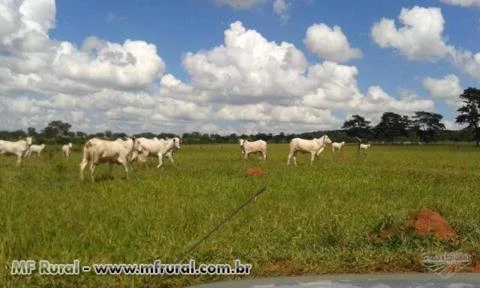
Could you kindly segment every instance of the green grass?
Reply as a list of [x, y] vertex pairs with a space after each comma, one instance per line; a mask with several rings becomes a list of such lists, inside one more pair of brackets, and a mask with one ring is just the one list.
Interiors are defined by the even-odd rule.
[[[0, 164], [0, 232], [1, 272], [0, 286], [13, 287], [174, 287], [211, 281], [238, 279], [224, 276], [197, 277], [131, 276], [95, 276], [92, 272], [76, 276], [10, 276], [10, 264], [13, 259], [44, 259], [58, 263], [68, 263], [80, 258], [82, 264], [103, 263], [151, 263], [155, 258], [171, 264], [175, 258], [240, 205], [262, 185], [267, 185], [267, 191], [243, 210], [190, 255], [199, 263], [232, 263], [236, 258], [253, 265], [253, 277], [306, 274], [384, 271], [422, 271], [418, 260], [421, 253], [435, 251], [462, 251], [480, 257], [480, 193], [478, 187], [480, 171], [480, 151], [472, 147], [451, 145], [419, 146], [374, 146], [366, 153], [357, 156], [356, 146], [347, 146], [344, 154], [333, 157], [328, 148], [310, 168], [308, 155], [298, 157], [298, 167], [286, 166], [288, 145], [273, 145], [269, 146], [269, 160], [263, 162], [252, 157], [247, 161], [241, 160], [238, 145], [185, 145], [175, 155], [176, 165], [172, 166], [167, 160], [164, 168], [156, 169], [153, 157], [145, 168], [133, 163], [129, 181], [124, 178], [123, 168], [115, 165], [110, 178], [107, 164], [97, 168], [97, 183], [79, 181], [80, 151], [75, 152], [69, 160], [63, 158], [59, 147], [47, 147], [47, 152], [39, 158], [26, 159], [20, 169], [15, 169], [15, 158], [2, 156]], [[444, 216], [460, 236], [455, 242], [420, 237], [408, 229], [408, 221], [416, 211], [425, 207], [436, 210]], [[388, 241], [369, 236], [370, 232], [379, 230], [382, 225], [392, 229], [393, 235]], [[244, 177], [244, 169], [254, 166], [262, 167], [266, 172], [266, 176]]]

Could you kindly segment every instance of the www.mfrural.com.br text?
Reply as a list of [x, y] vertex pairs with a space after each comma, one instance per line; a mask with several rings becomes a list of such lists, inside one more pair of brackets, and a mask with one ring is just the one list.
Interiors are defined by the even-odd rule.
[[47, 260], [13, 260], [11, 264], [11, 275], [31, 275], [35, 273], [46, 276], [63, 275], [79, 275], [83, 273], [94, 273], [97, 275], [163, 275], [167, 276], [174, 275], [190, 275], [194, 276], [205, 275], [250, 275], [252, 268], [252, 264], [242, 264], [240, 260], [235, 260], [233, 265], [227, 264], [197, 264], [195, 260], [191, 260], [187, 263], [181, 263], [171, 264], [163, 263], [157, 259], [150, 263], [102, 263], [94, 263], [90, 265], [82, 265], [80, 260], [76, 259], [71, 263], [53, 263]]

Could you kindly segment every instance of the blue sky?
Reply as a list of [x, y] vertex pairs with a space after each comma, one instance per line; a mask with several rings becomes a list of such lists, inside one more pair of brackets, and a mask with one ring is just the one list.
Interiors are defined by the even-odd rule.
[[[57, 119], [72, 122], [74, 130], [92, 131], [107, 130], [169, 132], [197, 131], [215, 133], [295, 132], [339, 128], [345, 119], [354, 114], [363, 115], [376, 122], [382, 112], [391, 111], [408, 115], [420, 109], [444, 114], [448, 128], [458, 128], [453, 123], [458, 102], [456, 95], [468, 86], [479, 86], [480, 78], [480, 44], [480, 0], [405, 1], [224, 0], [132, 1], [76, 1], [26, 0], [16, 4], [6, 0], [0, 0], [6, 13], [0, 16], [0, 40], [0, 83], [4, 84], [0, 91], [0, 129], [23, 129], [32, 126], [42, 129], [49, 121]], [[228, 44], [224, 33], [232, 35]]]

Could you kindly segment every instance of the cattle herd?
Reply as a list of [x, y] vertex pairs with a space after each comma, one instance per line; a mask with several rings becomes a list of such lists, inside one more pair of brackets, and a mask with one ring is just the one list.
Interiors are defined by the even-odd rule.
[[[90, 162], [90, 172], [92, 181], [95, 181], [94, 175], [96, 166], [103, 163], [116, 164], [122, 165], [128, 179], [128, 163], [137, 160], [142, 163], [146, 162], [148, 156], [157, 156], [159, 161], [156, 167], [159, 168], [163, 165], [163, 160], [166, 156], [173, 163], [173, 152], [180, 149], [180, 138], [176, 137], [169, 139], [159, 139], [155, 137], [152, 139], [142, 137], [135, 139], [136, 138], [117, 139], [113, 141], [94, 138], [87, 141], [83, 147], [83, 156], [80, 166], [80, 179], [84, 179], [84, 170]], [[297, 153], [310, 153], [311, 157], [310, 164], [322, 153], [326, 146], [331, 144], [333, 154], [337, 150], [341, 151], [346, 142], [333, 142], [326, 134], [321, 137], [310, 140], [295, 138], [290, 141], [290, 151], [288, 156], [287, 165], [293, 160], [294, 165], [297, 166], [296, 157]], [[22, 159], [29, 156], [33, 153], [40, 155], [45, 148], [45, 144], [38, 145], [32, 144], [32, 137], [27, 137], [26, 139], [13, 142], [9, 141], [0, 140], [0, 154], [17, 156], [17, 167], [21, 164]], [[257, 154], [262, 160], [267, 160], [267, 144], [264, 140], [251, 141], [240, 139], [239, 142], [242, 156], [247, 159], [250, 154]], [[71, 142], [62, 146], [62, 151], [65, 157], [69, 158], [73, 146]], [[370, 144], [359, 144], [359, 150], [366, 150], [370, 148]]]

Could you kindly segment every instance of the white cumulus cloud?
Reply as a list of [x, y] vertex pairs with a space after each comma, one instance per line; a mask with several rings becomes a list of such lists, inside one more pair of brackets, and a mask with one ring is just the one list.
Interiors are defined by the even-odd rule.
[[263, 3], [267, 0], [215, 0], [216, 3], [220, 5], [227, 5], [235, 9], [247, 9], [259, 4]]
[[[248, 29], [240, 22], [234, 22], [225, 30], [223, 43], [186, 53], [181, 61], [190, 80], [184, 81], [169, 73], [155, 45], [142, 40], [127, 39], [119, 43], [107, 41], [94, 36], [86, 38], [81, 45], [52, 38], [48, 33], [55, 25], [55, 2], [46, 0], [0, 1], [0, 100], [0, 129], [26, 129], [29, 125], [41, 130], [49, 121], [60, 120], [71, 122], [74, 130], [95, 131], [108, 130], [135, 133], [145, 131], [178, 133], [196, 131], [213, 133], [252, 132], [297, 132], [337, 128], [341, 125], [340, 115], [364, 113], [372, 117], [388, 109], [404, 113], [420, 110], [430, 110], [433, 106], [431, 100], [390, 96], [379, 87], [373, 86], [364, 94], [357, 84], [358, 68], [338, 63], [348, 60], [323, 53], [321, 57], [329, 60], [310, 64], [301, 50], [292, 43], [272, 41], [252, 28]], [[356, 57], [341, 29], [327, 27], [327, 39], [334, 39], [350, 59]], [[262, 1], [223, 1], [235, 5], [253, 5]], [[277, 9], [286, 12], [279, 3]]]
[[448, 4], [461, 6], [463, 7], [480, 6], [480, 0], [441, 0], [441, 2]]
[[394, 20], [385, 18], [373, 25], [371, 32], [372, 38], [381, 48], [393, 48], [410, 60], [435, 60], [446, 56], [451, 49], [444, 41], [443, 36], [444, 26], [445, 22], [440, 8], [427, 8], [416, 6], [410, 9], [402, 8], [399, 18], [401, 26], [397, 27]]
[[423, 86], [430, 94], [434, 99], [438, 99], [446, 101], [448, 104], [456, 107], [459, 103], [459, 96], [463, 91], [461, 87], [459, 78], [456, 75], [450, 74], [441, 79], [437, 79], [430, 77], [426, 77], [423, 81]]
[[335, 26], [331, 28], [325, 24], [321, 23], [310, 26], [307, 30], [304, 42], [309, 49], [311, 51], [320, 57], [326, 60], [342, 63], [354, 59], [361, 58], [363, 54], [359, 48], [351, 48], [347, 38], [339, 26]]

